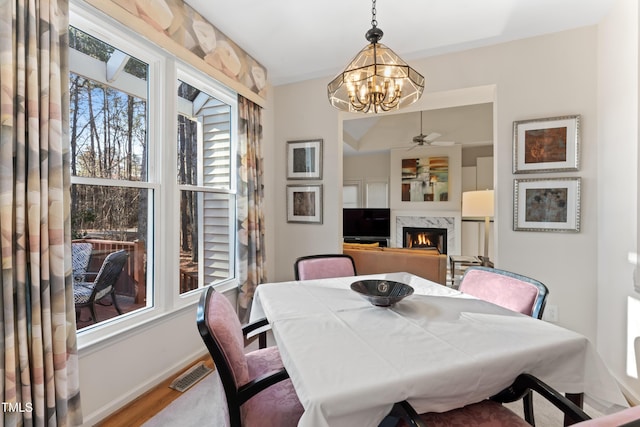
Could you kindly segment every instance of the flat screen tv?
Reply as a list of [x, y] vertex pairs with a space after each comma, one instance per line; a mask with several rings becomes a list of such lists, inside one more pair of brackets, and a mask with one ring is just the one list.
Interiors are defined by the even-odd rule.
[[391, 216], [389, 208], [343, 208], [343, 238], [390, 238], [390, 226]]

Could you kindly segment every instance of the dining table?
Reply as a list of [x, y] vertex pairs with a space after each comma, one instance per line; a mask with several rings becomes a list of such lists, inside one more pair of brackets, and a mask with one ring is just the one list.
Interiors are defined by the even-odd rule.
[[[260, 284], [256, 289], [250, 315], [251, 321], [267, 317], [282, 360], [304, 409], [298, 427], [358, 427], [378, 426], [396, 402], [408, 400], [418, 412], [445, 411], [483, 400], [507, 388], [521, 372], [532, 374], [562, 393], [584, 394], [585, 402], [602, 411], [616, 410], [628, 406], [614, 378], [592, 344], [585, 336], [554, 324], [515, 312], [408, 273], [390, 273], [372, 275]], [[374, 306], [349, 286], [359, 280], [383, 280], [403, 283], [413, 287], [414, 293], [389, 307]]]

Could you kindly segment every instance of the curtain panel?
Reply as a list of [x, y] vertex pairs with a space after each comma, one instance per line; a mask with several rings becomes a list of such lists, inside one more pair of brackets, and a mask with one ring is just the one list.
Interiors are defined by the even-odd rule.
[[70, 203], [70, 180], [68, 130], [69, 101], [68, 96], [68, 0], [1, 0], [0, 6], [0, 247], [2, 258], [0, 312], [1, 333], [0, 368], [2, 376], [3, 426], [68, 426], [81, 424], [78, 365], [71, 272]]
[[238, 299], [238, 311], [240, 319], [247, 322], [256, 286], [266, 280], [266, 259], [264, 239], [265, 227], [263, 200], [263, 172], [261, 107], [239, 95], [238, 105], [239, 115], [238, 182], [238, 216], [237, 220], [239, 277], [240, 291]]

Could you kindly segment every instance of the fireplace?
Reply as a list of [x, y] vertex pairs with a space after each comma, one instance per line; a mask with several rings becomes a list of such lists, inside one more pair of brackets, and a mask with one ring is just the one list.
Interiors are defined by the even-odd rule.
[[403, 247], [408, 248], [426, 249], [431, 248], [435, 248], [442, 254], [447, 254], [447, 228], [408, 227], [403, 227]]

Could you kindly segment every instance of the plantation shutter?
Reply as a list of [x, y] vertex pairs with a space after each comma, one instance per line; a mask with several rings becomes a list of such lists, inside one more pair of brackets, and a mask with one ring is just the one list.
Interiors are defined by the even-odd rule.
[[[231, 184], [230, 133], [231, 121], [230, 106], [210, 97], [208, 102], [203, 106], [199, 114], [203, 119], [203, 185], [207, 187], [216, 187], [229, 188]], [[229, 253], [231, 249], [229, 239], [230, 230], [229, 205], [229, 195], [217, 193], [204, 193], [203, 213], [201, 217], [203, 221], [201, 229], [203, 230], [202, 241], [205, 283], [209, 283], [229, 278], [230, 260]]]

